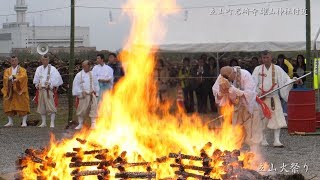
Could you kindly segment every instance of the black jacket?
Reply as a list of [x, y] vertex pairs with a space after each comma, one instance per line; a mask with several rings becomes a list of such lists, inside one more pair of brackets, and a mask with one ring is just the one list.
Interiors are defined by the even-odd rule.
[[121, 77], [125, 75], [122, 65], [120, 62], [115, 62], [117, 63], [108, 63], [109, 66], [113, 69], [114, 83], [116, 83]]

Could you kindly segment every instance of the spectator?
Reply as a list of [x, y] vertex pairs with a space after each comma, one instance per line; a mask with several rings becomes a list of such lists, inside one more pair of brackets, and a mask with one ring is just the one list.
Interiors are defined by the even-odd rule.
[[113, 70], [114, 82], [114, 86], [120, 78], [124, 76], [124, 70], [121, 63], [117, 58], [117, 55], [114, 53], [110, 53], [108, 57], [108, 66], [110, 66]]
[[169, 72], [167, 68], [165, 67], [164, 62], [162, 59], [160, 59], [157, 61], [156, 72], [156, 77], [158, 88], [158, 95], [160, 102], [165, 102], [167, 100], [168, 96], [168, 90], [169, 76]]
[[254, 69], [255, 69], [255, 67], [260, 65], [261, 63], [259, 61], [258, 57], [254, 56], [253, 58], [252, 56], [251, 63], [251, 67], [249, 72], [252, 74]]
[[[306, 75], [306, 68], [305, 59], [303, 55], [299, 54], [297, 57], [296, 62], [296, 64], [294, 68], [294, 77], [300, 77], [304, 75], [305, 73]], [[303, 85], [294, 85], [295, 89], [297, 87], [303, 87]], [[304, 78], [303, 77], [302, 82], [305, 82], [306, 80], [306, 78]]]
[[278, 55], [278, 56], [276, 65], [280, 66], [289, 76], [291, 78], [293, 78], [293, 67], [291, 63], [286, 59], [285, 55], [281, 54]]
[[233, 58], [232, 58], [229, 63], [229, 66], [234, 67], [235, 66], [239, 66], [239, 63], [237, 59]]
[[184, 106], [186, 110], [187, 113], [193, 113], [194, 111], [194, 100], [192, 84], [191, 85], [192, 79], [191, 81], [192, 75], [192, 69], [190, 65], [190, 60], [188, 57], [184, 57], [186, 58], [183, 58], [183, 65], [179, 72], [179, 78], [181, 81], [181, 87], [183, 91], [184, 102]]
[[203, 63], [207, 63], [207, 56], [204, 52], [202, 55], [201, 53], [200, 59], [201, 59], [205, 62]]
[[208, 82], [209, 88], [208, 86], [209, 93], [208, 91], [210, 106], [212, 112], [217, 112], [217, 109], [214, 96], [211, 90], [216, 80], [218, 75], [217, 70], [217, 66], [216, 59], [213, 57], [209, 57], [208, 62], [209, 60], [209, 77]]
[[198, 62], [198, 64], [196, 68], [197, 83], [198, 85], [196, 89], [197, 101], [198, 112], [201, 113], [206, 113], [207, 111], [207, 106], [208, 88], [207, 89], [208, 82], [207, 77], [209, 77], [209, 65], [205, 63], [204, 59], [202, 58], [200, 58]]

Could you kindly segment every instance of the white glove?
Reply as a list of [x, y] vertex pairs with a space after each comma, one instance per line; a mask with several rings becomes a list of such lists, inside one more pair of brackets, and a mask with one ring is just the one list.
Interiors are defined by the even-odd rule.
[[242, 96], [244, 95], [244, 91], [240, 90], [241, 89], [235, 88], [232, 84], [230, 88], [229, 87], [229, 92], [231, 95]]
[[9, 80], [12, 80], [13, 78], [12, 74], [10, 77], [9, 75]]

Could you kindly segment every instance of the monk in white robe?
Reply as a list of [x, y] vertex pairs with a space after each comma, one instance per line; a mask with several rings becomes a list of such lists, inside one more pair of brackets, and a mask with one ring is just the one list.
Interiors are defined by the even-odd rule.
[[78, 73], [77, 74], [73, 82], [73, 88], [72, 90], [73, 96], [76, 96], [77, 107], [76, 114], [78, 117], [79, 125], [74, 129], [81, 129], [83, 126], [84, 118], [88, 116], [91, 118], [91, 129], [95, 129], [96, 120], [97, 116], [97, 97], [99, 93], [99, 85], [97, 80], [90, 69], [89, 61], [85, 60], [82, 64], [83, 70]]
[[55, 118], [57, 111], [57, 101], [58, 95], [57, 91], [59, 86], [63, 84], [63, 81], [61, 76], [57, 69], [49, 63], [49, 59], [47, 55], [44, 55], [41, 60], [42, 61], [42, 65], [38, 67], [37, 68], [34, 76], [33, 83], [36, 87], [37, 91], [35, 99], [34, 99], [37, 105], [37, 111], [41, 116], [42, 124], [38, 127], [45, 127], [46, 125], [46, 116], [47, 114], [51, 114], [51, 120], [50, 127], [54, 129], [54, 124]]
[[105, 64], [104, 59], [104, 55], [102, 54], [98, 54], [97, 57], [97, 65], [94, 66], [92, 70], [92, 72], [96, 79], [98, 80], [99, 84], [100, 92], [98, 100], [99, 102], [102, 100], [103, 96], [104, 93], [113, 88], [114, 78], [113, 73], [113, 69], [109, 66]]
[[[253, 77], [257, 86], [257, 91], [259, 96], [263, 95], [271, 91], [288, 83], [295, 81], [296, 77], [292, 80], [282, 68], [272, 63], [272, 57], [270, 52], [264, 51], [262, 54], [262, 58], [263, 64], [255, 68], [252, 74]], [[287, 102], [289, 93], [293, 85], [293, 83], [269, 95], [262, 99], [269, 108], [272, 114], [271, 119], [264, 118], [263, 122], [264, 131], [267, 128], [274, 130], [274, 140], [273, 147], [284, 147], [280, 140], [280, 129], [287, 126], [280, 100], [279, 95], [279, 91], [282, 98]], [[266, 139], [266, 136], [264, 132], [263, 136], [262, 145], [265, 146], [269, 145]]]
[[221, 72], [212, 88], [213, 93], [216, 102], [219, 106], [223, 106], [230, 101], [234, 106], [234, 111], [232, 117], [232, 125], [240, 125], [244, 127], [246, 134], [245, 138], [245, 142], [250, 146], [251, 151], [255, 152], [258, 151], [258, 147], [262, 140], [261, 112], [258, 104], [256, 101], [257, 92], [256, 94], [256, 85], [253, 78], [249, 72], [239, 67], [234, 67], [226, 66], [221, 68]]
[[30, 112], [28, 88], [28, 78], [26, 69], [23, 68], [18, 65], [18, 59], [16, 56], [12, 56], [10, 62], [12, 66], [4, 70], [3, 77], [3, 87], [1, 91], [3, 95], [3, 109], [5, 113], [8, 117], [8, 123], [4, 127], [9, 127], [13, 126], [13, 117], [17, 115], [22, 117], [22, 127], [27, 127], [27, 116]]

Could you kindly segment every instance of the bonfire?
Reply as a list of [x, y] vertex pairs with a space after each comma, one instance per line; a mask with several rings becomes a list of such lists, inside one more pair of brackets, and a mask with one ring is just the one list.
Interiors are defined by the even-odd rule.
[[[240, 153], [240, 149], [244, 138], [244, 132], [240, 126], [232, 126], [231, 121], [233, 109], [233, 105], [228, 105], [222, 108], [224, 119], [220, 129], [211, 130], [198, 115], [187, 115], [181, 108], [171, 114], [169, 110], [174, 100], [170, 103], [160, 104], [157, 98], [157, 87], [154, 79], [155, 55], [157, 48], [154, 44], [164, 37], [166, 30], [163, 19], [180, 10], [174, 0], [129, 0], [123, 7], [123, 11], [129, 15], [132, 21], [132, 26], [129, 38], [120, 55], [122, 63], [126, 65], [126, 76], [120, 80], [112, 92], [105, 93], [99, 108], [96, 130], [84, 129], [77, 133], [70, 139], [56, 141], [53, 136], [49, 146], [39, 150], [27, 149], [24, 157], [19, 158], [18, 165], [21, 179], [128, 179], [133, 178], [156, 179], [236, 179], [243, 172], [258, 168], [252, 161], [256, 154], [250, 153]], [[249, 174], [258, 175], [258, 173], [253, 172]]]

